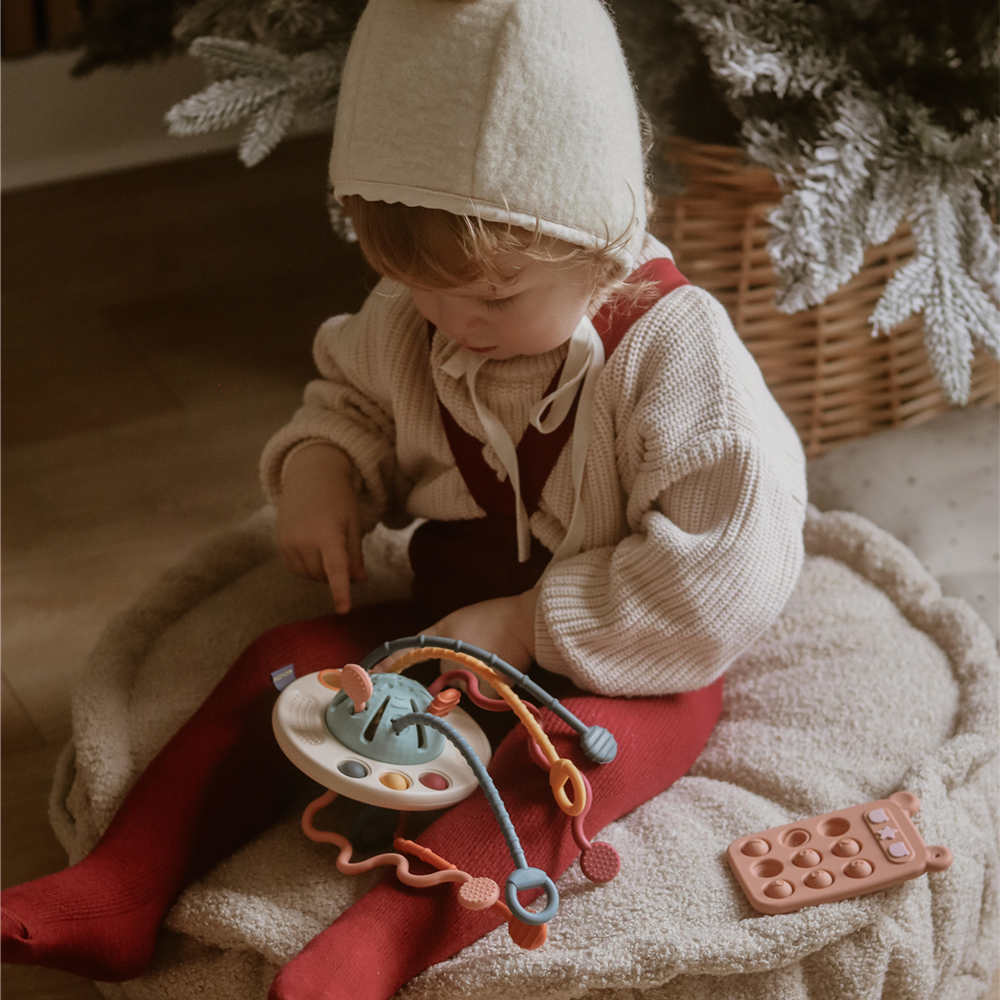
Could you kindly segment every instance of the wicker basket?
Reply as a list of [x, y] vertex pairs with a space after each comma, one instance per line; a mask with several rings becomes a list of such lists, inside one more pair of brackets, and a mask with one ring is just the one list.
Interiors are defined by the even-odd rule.
[[[669, 157], [685, 179], [683, 195], [661, 202], [651, 228], [670, 246], [687, 278], [715, 294], [728, 310], [738, 331], [757, 361], [772, 392], [797, 429], [809, 457], [817, 456], [836, 444], [886, 428], [922, 422], [951, 407], [926, 360], [922, 317], [913, 317], [886, 336], [872, 337], [869, 318], [889, 276], [915, 251], [910, 230], [901, 228], [887, 243], [869, 249], [861, 272], [821, 305], [795, 314], [780, 313], [775, 304], [776, 279], [766, 247], [771, 232], [767, 217], [781, 196], [772, 172], [749, 162], [743, 150], [676, 140]], [[974, 362], [970, 403], [1000, 400], [1000, 365], [980, 348]]]

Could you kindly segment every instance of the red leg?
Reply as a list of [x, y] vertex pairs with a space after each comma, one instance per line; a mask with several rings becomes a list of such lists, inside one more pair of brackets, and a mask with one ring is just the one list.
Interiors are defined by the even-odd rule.
[[[495, 911], [473, 912], [460, 907], [454, 889], [409, 890], [390, 878], [377, 886], [315, 939], [279, 973], [271, 989], [271, 1000], [384, 1000], [420, 971], [449, 957], [497, 926], [502, 920]], [[579, 694], [563, 701], [584, 722], [604, 724], [615, 735], [619, 748], [616, 760], [606, 766], [587, 765], [585, 770], [594, 790], [594, 802], [586, 823], [589, 835], [661, 792], [686, 773], [709, 737], [721, 709], [721, 679], [703, 690], [662, 698], [611, 699]], [[525, 732], [518, 726], [502, 743], [489, 768], [512, 818], [528, 862], [556, 879], [579, 853], [566, 818], [554, 804], [545, 774], [530, 761]], [[486, 798], [478, 792], [434, 822], [419, 838], [422, 844], [474, 875], [490, 876], [502, 886], [514, 866]], [[541, 718], [560, 755], [583, 760], [567, 727], [546, 711]]]
[[101, 841], [87, 857], [71, 868], [2, 892], [3, 960], [58, 968], [99, 980], [120, 980], [138, 975], [149, 963], [161, 918], [183, 887], [271, 823], [285, 805], [292, 767], [273, 740], [270, 717], [276, 694], [270, 675], [277, 668], [294, 662], [298, 675], [356, 660], [387, 638], [417, 629], [423, 622], [409, 605], [385, 605], [275, 628], [261, 636], [238, 659], [194, 715], [165, 746], [130, 791]]

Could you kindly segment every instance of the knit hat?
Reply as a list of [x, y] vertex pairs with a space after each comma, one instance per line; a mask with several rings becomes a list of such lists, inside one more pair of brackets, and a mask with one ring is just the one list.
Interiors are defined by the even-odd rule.
[[616, 256], [631, 272], [645, 232], [644, 167], [638, 107], [625, 59], [610, 16], [598, 0], [370, 0], [358, 23], [344, 65], [330, 164], [330, 177], [336, 198], [353, 193], [365, 199], [433, 208], [534, 229], [578, 246], [598, 248], [628, 234]]

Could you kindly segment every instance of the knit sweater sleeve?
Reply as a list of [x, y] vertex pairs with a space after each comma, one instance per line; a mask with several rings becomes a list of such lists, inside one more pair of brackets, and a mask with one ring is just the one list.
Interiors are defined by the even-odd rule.
[[692, 364], [650, 357], [632, 407], [627, 408], [618, 446], [638, 457], [621, 462], [629, 532], [615, 545], [594, 548], [549, 567], [542, 580], [536, 617], [536, 660], [547, 669], [570, 676], [580, 688], [610, 695], [664, 694], [703, 687], [722, 673], [730, 662], [774, 621], [792, 592], [802, 564], [805, 503], [804, 461], [797, 438], [764, 386], [759, 374], [717, 304], [706, 304], [707, 294], [694, 290], [678, 293], [688, 301], [680, 332], [685, 337], [702, 335], [707, 345]]
[[388, 342], [392, 339], [393, 302], [398, 298], [383, 280], [369, 296], [358, 313], [334, 316], [321, 325], [313, 342], [313, 357], [320, 377], [306, 384], [302, 405], [265, 445], [260, 462], [260, 476], [265, 495], [274, 503], [280, 495], [283, 467], [292, 453], [305, 444], [323, 442], [338, 446], [351, 458], [355, 488], [360, 500], [363, 531], [381, 519], [389, 505], [395, 465], [395, 430], [391, 374], [386, 363]]

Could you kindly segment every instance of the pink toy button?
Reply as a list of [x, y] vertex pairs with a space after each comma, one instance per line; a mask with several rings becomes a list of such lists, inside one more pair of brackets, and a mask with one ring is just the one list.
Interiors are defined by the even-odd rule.
[[442, 775], [436, 772], [426, 772], [421, 774], [419, 779], [420, 783], [426, 787], [436, 791], [441, 791], [449, 788], [449, 780]]
[[840, 857], [850, 857], [859, 853], [861, 849], [861, 844], [856, 840], [852, 838], [846, 838], [835, 843], [832, 849], [833, 853]]
[[895, 859], [904, 859], [910, 857], [910, 852], [904, 843], [900, 841], [896, 841], [888, 845], [888, 854]]
[[779, 899], [788, 897], [793, 893], [794, 889], [791, 883], [786, 880], [778, 879], [768, 884], [764, 889], [764, 894], [771, 898]]
[[898, 830], [890, 826], [884, 826], [875, 831], [877, 837], [881, 840], [894, 840], [898, 835]]
[[889, 818], [884, 809], [880, 808], [869, 811], [868, 818], [871, 822], [876, 824], [888, 822]]
[[803, 849], [797, 853], [792, 857], [792, 861], [795, 866], [802, 868], [812, 867], [820, 863], [822, 859], [820, 853], [813, 849]]
[[844, 872], [848, 877], [855, 878], [866, 878], [872, 874], [873, 868], [870, 862], [863, 858], [859, 858], [848, 863], [844, 868]]
[[810, 872], [803, 881], [806, 886], [813, 889], [820, 889], [829, 887], [833, 882], [833, 875], [828, 871], [824, 869], [817, 869]]

